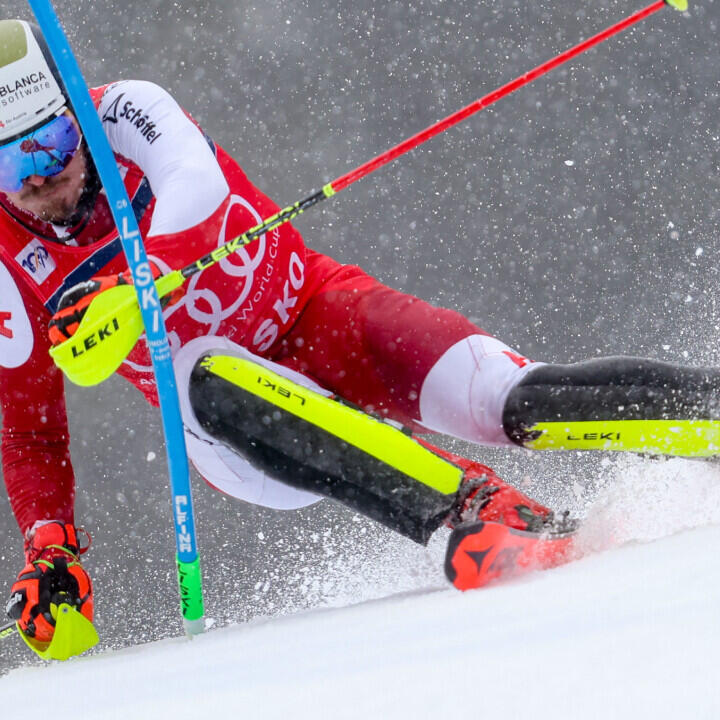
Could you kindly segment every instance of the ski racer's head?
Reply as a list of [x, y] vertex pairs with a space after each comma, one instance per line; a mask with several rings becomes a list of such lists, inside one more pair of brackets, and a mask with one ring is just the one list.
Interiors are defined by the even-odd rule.
[[72, 224], [78, 214], [78, 207], [85, 188], [88, 163], [81, 132], [70, 105], [64, 85], [40, 30], [36, 25], [20, 20], [1, 20], [0, 25], [0, 191], [16, 208], [28, 212], [45, 221], [57, 224]]

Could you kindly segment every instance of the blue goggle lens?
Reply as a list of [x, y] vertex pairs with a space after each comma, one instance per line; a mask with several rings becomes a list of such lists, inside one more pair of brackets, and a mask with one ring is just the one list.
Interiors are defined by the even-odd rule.
[[44, 125], [28, 134], [0, 147], [0, 190], [6, 192], [17, 192], [22, 188], [23, 180], [32, 175], [48, 177], [58, 174], [64, 170], [75, 155], [80, 145], [80, 133], [71, 118], [65, 113], [54, 118]]

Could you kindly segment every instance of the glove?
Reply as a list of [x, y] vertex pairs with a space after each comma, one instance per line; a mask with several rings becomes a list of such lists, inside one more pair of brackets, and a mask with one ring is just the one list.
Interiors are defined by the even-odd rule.
[[27, 564], [20, 573], [11, 590], [11, 596], [6, 609], [7, 615], [16, 622], [24, 634], [39, 643], [50, 643], [54, 635], [55, 621], [50, 606], [66, 603], [76, 609], [91, 622], [93, 618], [93, 594], [91, 580], [78, 559], [89, 547], [80, 548], [77, 539], [77, 530], [72, 525], [54, 521], [32, 528], [26, 535], [25, 551]]
[[[122, 285], [133, 285], [131, 272], [127, 270], [120, 274], [107, 276], [99, 276], [78, 284], [68, 290], [61, 296], [57, 309], [50, 322], [48, 329], [50, 341], [54, 347], [71, 338], [78, 328], [91, 302], [103, 291]], [[184, 296], [184, 290], [181, 286], [159, 300], [163, 309], [178, 302]], [[154, 263], [150, 262], [153, 278], [157, 279], [163, 273]]]
[[54, 347], [71, 338], [78, 328], [91, 302], [102, 292], [116, 286], [129, 284], [123, 273], [118, 275], [97, 277], [78, 284], [69, 289], [61, 296], [58, 307], [49, 324], [48, 330], [50, 341]]

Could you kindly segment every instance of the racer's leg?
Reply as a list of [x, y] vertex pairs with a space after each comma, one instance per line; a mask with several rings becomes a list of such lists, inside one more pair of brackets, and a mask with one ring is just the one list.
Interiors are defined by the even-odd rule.
[[[417, 441], [396, 426], [322, 393], [288, 378], [289, 370], [253, 356], [243, 349], [226, 343], [224, 349], [211, 351], [193, 366], [188, 395], [192, 417], [186, 417], [186, 424], [195, 427], [195, 435], [222, 442], [252, 464], [257, 486], [262, 478], [278, 480], [277, 486], [330, 497], [418, 542], [426, 542], [439, 525], [481, 520], [496, 520], [521, 530], [545, 528], [552, 520], [552, 513], [500, 480], [490, 468]], [[247, 499], [249, 476], [244, 473], [245, 487], [236, 481], [234, 494]]]
[[705, 368], [690, 368], [636, 358], [604, 358], [564, 366], [533, 363], [451, 310], [438, 309], [416, 298], [386, 287], [357, 268], [347, 267], [326, 283], [312, 298], [274, 356], [281, 363], [301, 370], [344, 398], [422, 431], [423, 427], [485, 445], [520, 445], [541, 449], [603, 449], [697, 456], [720, 452], [720, 370]]

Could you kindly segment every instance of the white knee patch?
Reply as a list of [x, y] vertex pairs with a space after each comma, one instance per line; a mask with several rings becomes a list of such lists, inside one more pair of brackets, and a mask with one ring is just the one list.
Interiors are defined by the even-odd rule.
[[472, 335], [455, 344], [441, 356], [424, 380], [419, 399], [420, 421], [428, 429], [484, 445], [509, 446], [513, 444], [504, 432], [502, 425], [502, 414], [506, 399], [511, 389], [532, 369], [541, 365], [523, 358], [502, 342], [492, 337], [477, 335]]
[[326, 396], [331, 394], [301, 374], [254, 355], [242, 347], [222, 337], [204, 336], [195, 339], [183, 346], [173, 360], [178, 386], [179, 397], [189, 458], [198, 471], [212, 486], [229, 495], [248, 502], [276, 509], [297, 509], [314, 503], [323, 498], [315, 494], [292, 487], [267, 476], [264, 472], [256, 469], [244, 458], [210, 436], [200, 425], [192, 410], [189, 397], [189, 384], [192, 370], [197, 360], [209, 352], [219, 350], [226, 354], [245, 358], [271, 369], [275, 372]]

